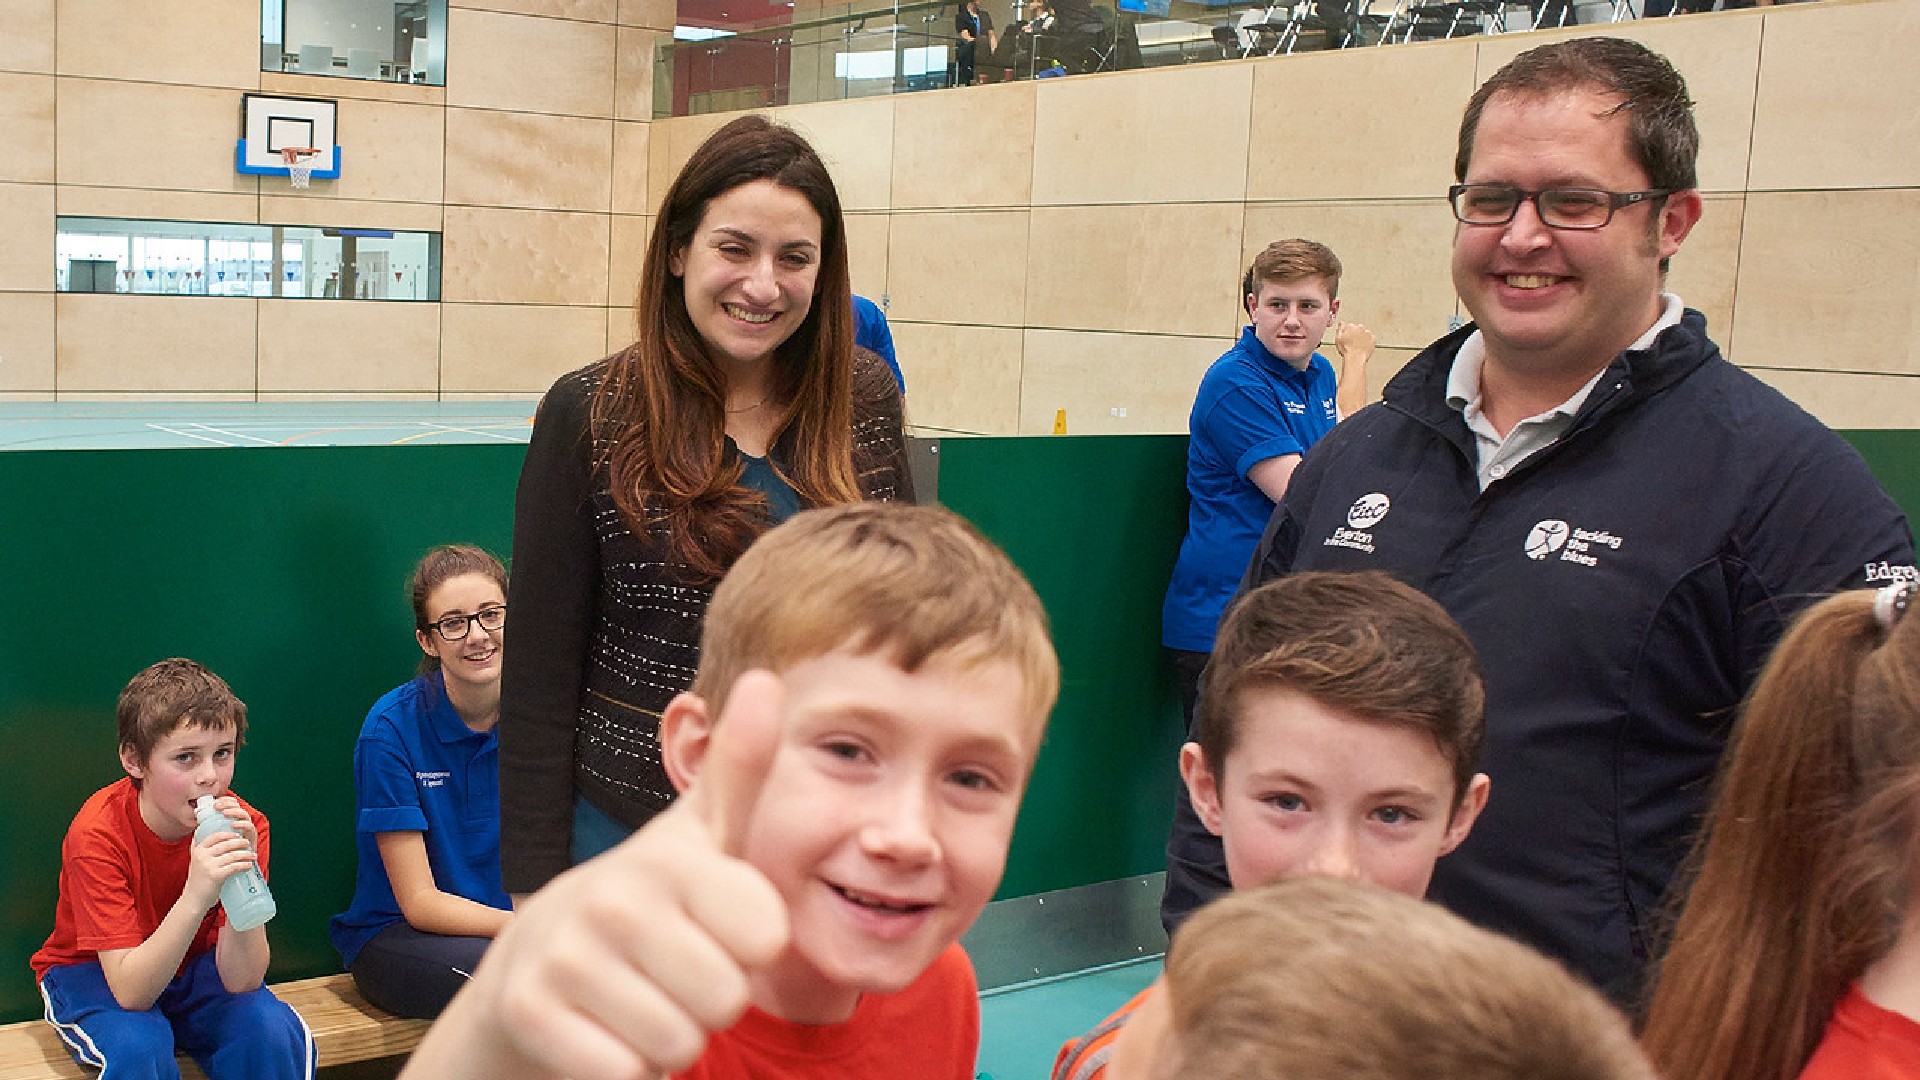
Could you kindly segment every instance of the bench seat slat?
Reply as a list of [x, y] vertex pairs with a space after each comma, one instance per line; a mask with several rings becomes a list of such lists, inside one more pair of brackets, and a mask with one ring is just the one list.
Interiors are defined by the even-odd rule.
[[[424, 1036], [428, 1021], [396, 1018], [366, 1003], [347, 973], [277, 984], [271, 990], [301, 1015], [314, 1035], [321, 1068], [410, 1053]], [[97, 1074], [73, 1062], [51, 1025], [36, 1020], [0, 1026], [0, 1080], [88, 1080]], [[188, 1058], [180, 1058], [183, 1080], [205, 1080], [204, 1075]]]

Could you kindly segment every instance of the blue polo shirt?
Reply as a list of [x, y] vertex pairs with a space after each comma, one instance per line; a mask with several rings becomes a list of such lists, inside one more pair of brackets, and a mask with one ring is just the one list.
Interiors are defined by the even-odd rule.
[[895, 348], [887, 319], [879, 307], [872, 301], [856, 294], [852, 298], [855, 326], [855, 345], [869, 349], [881, 357], [889, 368], [904, 396], [904, 378], [895, 354]]
[[1163, 645], [1192, 652], [1211, 652], [1217, 625], [1246, 568], [1275, 504], [1247, 477], [1254, 465], [1285, 454], [1304, 454], [1337, 423], [1337, 380], [1330, 362], [1316, 352], [1301, 372], [1266, 350], [1248, 326], [1234, 346], [1210, 367], [1201, 382], [1190, 418], [1187, 483], [1190, 499], [1189, 524], [1163, 605]]
[[410, 831], [423, 833], [434, 881], [439, 890], [504, 910], [512, 909], [501, 875], [497, 735], [472, 731], [461, 719], [447, 698], [443, 674], [437, 670], [421, 675], [383, 696], [370, 710], [355, 748], [357, 880], [352, 906], [329, 922], [329, 938], [349, 966], [365, 943], [387, 926], [403, 919], [377, 847], [377, 833]]

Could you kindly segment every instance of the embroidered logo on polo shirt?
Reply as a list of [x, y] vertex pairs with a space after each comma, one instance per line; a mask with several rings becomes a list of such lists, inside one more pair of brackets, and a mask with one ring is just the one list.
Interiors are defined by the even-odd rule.
[[1895, 564], [1883, 560], [1876, 563], [1865, 564], [1864, 571], [1866, 584], [1890, 583], [1905, 580], [1920, 581], [1920, 574], [1913, 565]]
[[1324, 418], [1330, 422], [1338, 422], [1339, 416], [1335, 399], [1329, 398], [1321, 400], [1321, 405]]
[[1531, 529], [1524, 543], [1525, 555], [1535, 561], [1544, 561], [1557, 554], [1559, 561], [1574, 563], [1591, 567], [1599, 565], [1598, 550], [1619, 551], [1624, 542], [1622, 538], [1604, 530], [1593, 530], [1569, 526], [1568, 522], [1556, 519], [1547, 519], [1539, 522]]
[[1286, 400], [1281, 402], [1284, 411], [1291, 415], [1304, 416], [1306, 409], [1305, 404], [1301, 402]]
[[1549, 555], [1560, 550], [1564, 547], [1570, 531], [1566, 522], [1559, 520], [1544, 520], [1535, 525], [1530, 532], [1525, 543], [1525, 552], [1529, 558], [1537, 561], [1546, 559]]
[[1347, 517], [1348, 524], [1351, 528], [1363, 530], [1371, 528], [1379, 523], [1387, 514], [1390, 508], [1390, 500], [1385, 494], [1375, 492], [1363, 496], [1350, 507]]
[[1374, 552], [1374, 539], [1368, 531], [1386, 517], [1390, 507], [1390, 500], [1385, 494], [1376, 492], [1361, 496], [1349, 509], [1347, 516], [1347, 527], [1338, 528], [1323, 542], [1324, 546], [1344, 547], [1368, 553]]
[[415, 771], [416, 779], [423, 788], [435, 788], [446, 784], [451, 775], [449, 771]]

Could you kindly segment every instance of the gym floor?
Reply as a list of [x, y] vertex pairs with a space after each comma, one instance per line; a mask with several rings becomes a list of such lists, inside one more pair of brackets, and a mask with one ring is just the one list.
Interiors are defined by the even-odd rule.
[[35, 450], [347, 445], [391, 445], [417, 443], [527, 442], [537, 401], [530, 398], [492, 401], [258, 402], [0, 402], [0, 451]]
[[1161, 971], [1159, 956], [1066, 975], [1039, 982], [986, 991], [982, 995], [982, 1038], [977, 1067], [980, 1080], [1046, 1080], [1062, 1043], [1089, 1030], [1149, 984]]

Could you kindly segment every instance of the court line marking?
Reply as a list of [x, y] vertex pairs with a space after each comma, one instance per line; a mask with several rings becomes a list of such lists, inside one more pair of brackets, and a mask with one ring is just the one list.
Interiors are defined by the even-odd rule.
[[271, 446], [277, 445], [276, 441], [261, 437], [219, 428], [203, 423], [195, 422], [192, 426], [204, 431], [209, 431], [233, 438], [247, 440], [259, 444]]
[[181, 438], [196, 439], [219, 446], [231, 448], [236, 444], [192, 432], [179, 430], [162, 424], [150, 423], [146, 427], [154, 430], [158, 430]]
[[472, 428], [419, 422], [427, 430], [393, 440], [392, 444], [397, 445], [439, 434], [468, 434], [513, 443], [519, 443], [524, 441], [511, 436], [500, 435], [496, 433]]
[[277, 441], [274, 445], [284, 447], [293, 445], [302, 441], [343, 432], [365, 430], [356, 426], [337, 426], [315, 430], [309, 428], [287, 438]]

